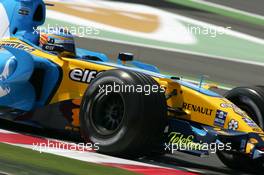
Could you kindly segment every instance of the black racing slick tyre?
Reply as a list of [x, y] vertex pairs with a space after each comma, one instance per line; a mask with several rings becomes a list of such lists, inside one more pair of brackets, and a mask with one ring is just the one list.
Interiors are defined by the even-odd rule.
[[[84, 94], [81, 105], [80, 116], [80, 125], [82, 133], [85, 139], [99, 145], [99, 149], [98, 152], [115, 156], [128, 157], [136, 157], [148, 155], [156, 148], [162, 145], [164, 129], [166, 124], [167, 112], [167, 106], [164, 92], [157, 82], [151, 77], [145, 74], [137, 72], [119, 69], [115, 69], [113, 70], [105, 71], [98, 75], [91, 83]], [[145, 92], [137, 89], [137, 90], [132, 87], [154, 87], [158, 87], [158, 91], [152, 91]], [[126, 88], [130, 86], [130, 91]]]
[[237, 153], [225, 151], [218, 151], [217, 154], [219, 159], [228, 167], [232, 169], [237, 170], [243, 171], [252, 172], [256, 173], [263, 172], [263, 159], [259, 159], [253, 160], [248, 156]]
[[251, 87], [238, 87], [233, 89], [225, 94], [225, 97], [247, 113], [263, 130], [264, 128], [264, 87], [262, 86], [255, 86]]
[[[232, 102], [241, 109], [245, 111], [261, 128], [263, 128], [264, 120], [263, 121], [264, 111], [264, 87], [260, 86], [255, 86], [251, 87], [238, 87], [233, 89], [229, 91], [225, 94], [225, 97]], [[240, 170], [252, 171], [257, 172], [260, 170], [262, 171], [263, 169], [263, 159], [252, 160], [247, 156], [231, 152], [217, 152], [219, 158], [224, 164], [230, 168]]]

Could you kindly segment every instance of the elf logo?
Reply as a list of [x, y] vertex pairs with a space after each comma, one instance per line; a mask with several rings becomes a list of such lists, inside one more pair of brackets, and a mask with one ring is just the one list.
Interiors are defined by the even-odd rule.
[[89, 83], [101, 72], [99, 72], [95, 70], [90, 70], [86, 69], [84, 70], [77, 68], [72, 70], [71, 70], [69, 74], [69, 76], [71, 80], [85, 83]]

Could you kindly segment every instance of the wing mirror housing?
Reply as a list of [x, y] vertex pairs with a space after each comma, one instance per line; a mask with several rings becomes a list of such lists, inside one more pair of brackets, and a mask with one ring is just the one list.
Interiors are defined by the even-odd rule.
[[124, 64], [128, 61], [133, 61], [134, 57], [135, 56], [131, 53], [129, 53], [121, 52], [120, 54], [119, 52], [118, 59], [119, 60]]

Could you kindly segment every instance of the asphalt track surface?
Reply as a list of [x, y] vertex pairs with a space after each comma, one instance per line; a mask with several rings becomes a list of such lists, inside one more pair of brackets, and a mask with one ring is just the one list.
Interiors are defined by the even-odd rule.
[[222, 5], [236, 9], [244, 11], [251, 13], [260, 15], [264, 15], [264, 10], [263, 12], [264, 5], [264, 1], [262, 0], [205, 0], [207, 1]]

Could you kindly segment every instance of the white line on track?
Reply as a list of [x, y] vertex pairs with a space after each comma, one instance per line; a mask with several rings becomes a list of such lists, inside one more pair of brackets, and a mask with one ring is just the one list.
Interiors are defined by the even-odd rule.
[[0, 133], [13, 134], [15, 134], [15, 132], [13, 132], [6, 130], [0, 129]]
[[264, 20], [264, 16], [263, 16], [256, 14], [240, 10], [233, 8], [218, 4], [212, 2], [208, 2], [203, 0], [190, 0], [197, 3], [203, 4], [214, 7], [229, 11], [231, 11], [245, 15], [256, 18]]

